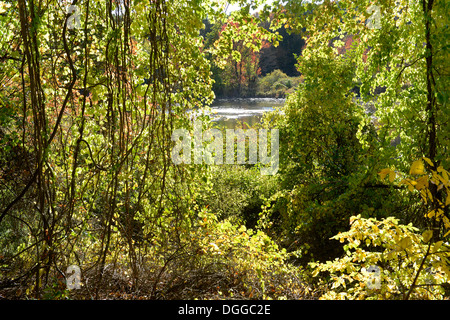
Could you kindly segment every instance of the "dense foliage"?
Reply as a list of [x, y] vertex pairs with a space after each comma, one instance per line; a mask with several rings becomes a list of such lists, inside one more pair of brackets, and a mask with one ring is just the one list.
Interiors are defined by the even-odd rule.
[[[288, 32], [282, 25], [277, 32], [279, 42], [262, 41], [261, 46], [255, 46], [256, 42], [246, 43], [245, 39], [237, 41], [228, 41], [227, 45], [233, 48], [233, 52], [224, 63], [223, 58], [218, 61], [209, 56], [211, 63], [212, 76], [214, 80], [213, 91], [217, 97], [284, 97], [292, 92], [300, 80], [300, 74], [296, 67], [296, 56], [301, 55], [305, 42], [299, 33]], [[205, 40], [205, 48], [211, 48], [216, 43], [223, 40], [222, 35], [224, 31], [239, 33], [240, 26], [231, 15], [226, 22], [218, 21], [213, 25], [209, 20], [204, 20], [205, 26], [201, 33]], [[262, 21], [258, 23], [266, 33], [270, 28], [270, 22]], [[255, 39], [254, 33], [250, 39]]]
[[[228, 299], [448, 299], [450, 279], [449, 92], [449, 3], [443, 0], [311, 1], [231, 1], [242, 8], [227, 15], [223, 1], [172, 0], [0, 1], [0, 175], [0, 297], [27, 299]], [[207, 114], [215, 94], [241, 96], [287, 96], [285, 106], [265, 115], [259, 128], [279, 129], [279, 169], [276, 175], [260, 175], [260, 164], [220, 165], [189, 163], [174, 164], [171, 157], [174, 129], [184, 129], [195, 135], [193, 113], [205, 130], [213, 126]], [[70, 288], [74, 275], [71, 270], [80, 270], [80, 287]]]

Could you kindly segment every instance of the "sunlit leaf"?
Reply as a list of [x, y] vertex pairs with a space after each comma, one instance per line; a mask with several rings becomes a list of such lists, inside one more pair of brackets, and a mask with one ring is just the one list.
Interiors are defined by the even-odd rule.
[[412, 175], [417, 175], [424, 174], [424, 165], [422, 161], [420, 160], [416, 160], [418, 161], [414, 161], [412, 165], [411, 164], [410, 173]]
[[415, 188], [418, 190], [422, 190], [423, 188], [428, 187], [428, 177], [426, 176], [421, 176], [416, 182]]
[[1, 14], [7, 11], [7, 10], [11, 5], [11, 4], [3, 2], [4, 1], [0, 1], [0, 14]]
[[394, 182], [396, 175], [395, 171], [390, 171], [389, 174], [389, 180], [391, 183]]
[[390, 173], [391, 170], [388, 168], [384, 168], [386, 169], [382, 169], [378, 174], [380, 175], [380, 179], [383, 180], [384, 180], [386, 176]]
[[440, 241], [436, 242], [431, 250], [431, 254], [432, 253], [438, 252], [438, 251], [442, 245], [443, 243], [443, 241]]
[[398, 250], [400, 251], [405, 250], [410, 247], [411, 247], [412, 243], [412, 239], [408, 236], [400, 240], [397, 244]]
[[430, 159], [425, 157], [422, 158], [432, 167], [434, 167], [434, 165]]

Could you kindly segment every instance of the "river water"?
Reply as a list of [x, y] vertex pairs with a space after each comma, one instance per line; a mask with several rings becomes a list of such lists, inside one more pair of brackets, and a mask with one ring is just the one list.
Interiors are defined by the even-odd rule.
[[219, 124], [224, 126], [229, 129], [242, 128], [246, 129], [248, 125], [252, 126], [260, 121], [264, 112], [271, 111], [276, 107], [284, 105], [285, 99], [265, 98], [239, 98], [237, 99], [216, 99], [211, 106], [213, 112], [212, 116], [213, 120]]

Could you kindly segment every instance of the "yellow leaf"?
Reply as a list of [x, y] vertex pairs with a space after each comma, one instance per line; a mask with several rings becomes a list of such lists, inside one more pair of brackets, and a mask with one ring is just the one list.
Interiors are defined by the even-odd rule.
[[420, 193], [420, 194], [422, 198], [422, 199], [425, 203], [426, 204], [428, 203], [427, 198], [427, 196], [425, 190], [421, 190]]
[[412, 245], [412, 241], [410, 237], [405, 237], [397, 243], [398, 249], [398, 251], [404, 250], [411, 246]]
[[394, 251], [390, 251], [387, 255], [387, 260], [391, 260], [395, 258], [396, 256], [395, 257], [395, 253]]
[[429, 217], [427, 218], [433, 218], [435, 215], [435, 210], [430, 210], [432, 211], [428, 212], [427, 216]]
[[437, 252], [439, 250], [443, 243], [443, 241], [440, 241], [436, 242], [431, 251], [433, 253]]
[[412, 192], [414, 189], [414, 185], [418, 184], [417, 183], [416, 181], [409, 179], [406, 179], [402, 180], [400, 184], [406, 184], [409, 191]]
[[444, 215], [443, 220], [444, 224], [446, 228], [450, 228], [450, 220], [445, 216]]
[[415, 175], [424, 174], [424, 166], [422, 161], [421, 160], [417, 160], [416, 162], [415, 160], [411, 166], [410, 170], [410, 174]]
[[389, 174], [389, 181], [392, 183], [395, 179], [396, 175], [395, 171], [390, 171]]
[[443, 176], [441, 176], [438, 174], [434, 174], [433, 177], [435, 181], [435, 184], [438, 184], [440, 180], [444, 185], [448, 182], [448, 176], [446, 180]]
[[425, 243], [429, 242], [432, 237], [433, 233], [433, 231], [431, 230], [426, 230], [422, 235], [423, 240]]
[[388, 168], [384, 168], [386, 169], [382, 169], [378, 174], [380, 175], [381, 180], [384, 180], [386, 176], [390, 173], [391, 170]]
[[446, 184], [449, 182], [449, 178], [448, 173], [446, 170], [442, 170], [442, 176], [444, 179], [443, 183]]
[[428, 158], [424, 157], [423, 158], [431, 167], [435, 167], [434, 166], [433, 162]]
[[427, 176], [423, 176], [418, 179], [417, 180], [417, 184], [415, 186], [416, 189], [419, 190], [423, 189], [424, 187], [428, 187], [429, 183], [428, 185], [428, 178]]

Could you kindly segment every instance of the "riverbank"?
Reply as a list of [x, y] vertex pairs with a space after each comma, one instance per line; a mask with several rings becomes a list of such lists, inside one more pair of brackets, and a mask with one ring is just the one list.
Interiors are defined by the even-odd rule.
[[293, 93], [301, 81], [301, 76], [295, 77], [290, 77], [278, 69], [262, 77], [255, 78], [255, 82], [248, 86], [225, 85], [215, 88], [214, 92], [219, 99], [228, 99], [245, 98], [249, 99], [262, 98], [286, 98], [291, 93]]

